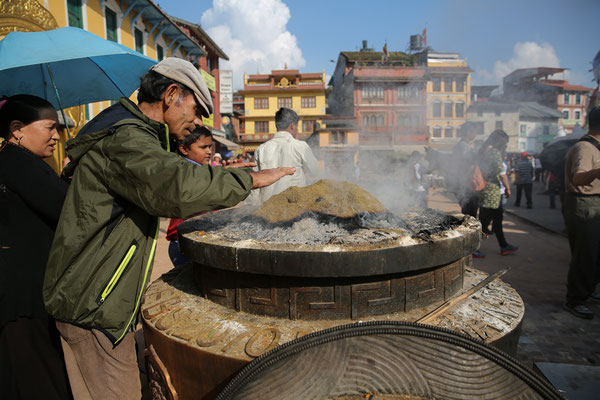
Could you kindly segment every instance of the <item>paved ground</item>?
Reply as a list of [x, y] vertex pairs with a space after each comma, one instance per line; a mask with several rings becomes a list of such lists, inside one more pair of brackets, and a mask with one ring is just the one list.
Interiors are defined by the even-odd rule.
[[[487, 257], [473, 260], [475, 267], [488, 273], [493, 273], [508, 266], [511, 270], [503, 277], [504, 281], [512, 285], [523, 298], [526, 310], [517, 357], [528, 366], [533, 368], [537, 364], [559, 371], [557, 376], [567, 376], [566, 368], [575, 365], [587, 369], [595, 393], [600, 392], [600, 304], [591, 306], [599, 314], [594, 320], [584, 320], [573, 316], [562, 309], [569, 258], [569, 249], [560, 212], [560, 203], [557, 198], [557, 209], [550, 209], [547, 195], [537, 194], [545, 190], [540, 184], [535, 184], [533, 208], [513, 207], [510, 198], [505, 216], [504, 228], [508, 243], [520, 246], [519, 252], [508, 256], [500, 256], [498, 243], [493, 235], [484, 240], [481, 249]], [[152, 281], [171, 268], [167, 250], [167, 242], [164, 238], [168, 221], [161, 222], [161, 229]], [[459, 208], [450, 196], [438, 190], [431, 193], [430, 207], [454, 212]], [[577, 396], [572, 392], [566, 395], [571, 399], [583, 399], [589, 397]]]

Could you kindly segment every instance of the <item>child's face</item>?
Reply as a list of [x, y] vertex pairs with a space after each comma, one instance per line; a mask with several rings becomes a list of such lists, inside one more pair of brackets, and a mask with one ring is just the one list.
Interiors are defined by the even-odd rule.
[[211, 137], [202, 137], [192, 144], [189, 149], [186, 149], [182, 146], [180, 146], [180, 151], [185, 157], [202, 165], [206, 165], [210, 163], [213, 152], [212, 150], [213, 146], [213, 142]]

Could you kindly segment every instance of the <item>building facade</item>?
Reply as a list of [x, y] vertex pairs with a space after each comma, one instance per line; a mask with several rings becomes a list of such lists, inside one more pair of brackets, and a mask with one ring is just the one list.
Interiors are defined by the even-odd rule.
[[376, 52], [366, 47], [366, 42], [363, 42], [363, 48], [357, 52], [340, 52], [332, 80], [330, 82], [331, 92], [328, 98], [329, 113], [332, 117], [341, 118], [351, 117], [359, 134], [359, 143], [362, 147], [366, 146], [376, 149], [389, 150], [414, 145], [426, 145], [428, 141], [426, 125], [426, 68], [417, 64], [417, 57], [400, 52]]
[[568, 81], [549, 79], [555, 74], [564, 73], [565, 69], [561, 68], [541, 67], [537, 68], [530, 68], [518, 69], [503, 78], [503, 93], [502, 97], [506, 100], [517, 101], [536, 102], [561, 112], [560, 125], [563, 134], [571, 133], [576, 125], [583, 126], [585, 122], [589, 95], [593, 89], [579, 85], [572, 85]]
[[511, 154], [525, 151], [533, 153], [540, 153], [545, 144], [549, 142], [559, 134], [559, 127], [558, 122], [561, 116], [559, 112], [552, 108], [533, 102], [515, 102], [479, 101], [473, 103], [468, 110], [468, 117], [469, 121], [481, 123], [481, 128], [475, 139], [477, 143], [482, 143], [495, 129], [501, 129], [507, 133], [509, 140], [506, 151]]
[[421, 64], [426, 66], [428, 79], [427, 86], [427, 112], [426, 123], [429, 136], [429, 142], [433, 145], [452, 145], [459, 140], [459, 127], [466, 122], [467, 112], [471, 102], [471, 74], [473, 70], [469, 68], [465, 60], [460, 58], [459, 53], [443, 53], [427, 50], [419, 54]]
[[581, 126], [585, 125], [589, 96], [593, 89], [585, 86], [569, 84], [569, 81], [559, 80], [546, 80], [544, 84], [550, 86], [557, 87], [556, 100], [557, 110], [561, 113], [561, 117], [559, 124], [565, 133], [571, 133], [577, 125]]
[[[271, 139], [277, 131], [275, 124], [275, 113], [282, 107], [293, 109], [300, 118], [298, 125], [299, 139], [307, 139], [319, 125], [326, 112], [326, 97], [325, 72], [319, 73], [300, 73], [299, 70], [283, 69], [285, 70], [274, 70], [269, 74], [244, 75], [244, 89], [238, 92], [244, 99], [244, 114], [240, 116], [239, 143], [243, 145], [244, 154], [253, 153], [261, 143]], [[234, 97], [234, 110], [235, 108], [235, 95]]]

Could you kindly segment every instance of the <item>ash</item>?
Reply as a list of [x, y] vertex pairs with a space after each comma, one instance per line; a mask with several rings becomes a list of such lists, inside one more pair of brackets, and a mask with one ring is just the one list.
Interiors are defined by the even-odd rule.
[[310, 245], [375, 243], [396, 239], [400, 237], [412, 237], [424, 240], [431, 240], [431, 235], [453, 228], [462, 224], [462, 220], [454, 216], [430, 209], [423, 209], [410, 211], [399, 217], [390, 213], [365, 213], [357, 215], [352, 218], [342, 218], [313, 213], [307, 213], [295, 220], [284, 223], [272, 224], [258, 217], [250, 215], [251, 210], [242, 208], [205, 215], [194, 221], [193, 229], [234, 241], [238, 241], [251, 239], [262, 242]]

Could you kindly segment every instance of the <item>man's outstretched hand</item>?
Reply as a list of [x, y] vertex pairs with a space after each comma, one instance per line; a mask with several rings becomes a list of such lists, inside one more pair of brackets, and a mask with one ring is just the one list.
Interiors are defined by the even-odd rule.
[[289, 175], [293, 175], [296, 169], [297, 168], [291, 167], [277, 167], [279, 168], [267, 169], [256, 172], [249, 172], [253, 180], [253, 189], [262, 188], [270, 185], [274, 183], [284, 176]]

